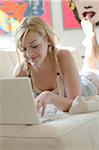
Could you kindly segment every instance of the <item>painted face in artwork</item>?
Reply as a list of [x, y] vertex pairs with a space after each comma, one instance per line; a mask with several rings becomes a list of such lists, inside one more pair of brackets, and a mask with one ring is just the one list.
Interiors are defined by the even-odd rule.
[[88, 15], [92, 18], [94, 19], [95, 23], [98, 23], [99, 21], [99, 0], [74, 0], [75, 6], [77, 10], [80, 20], [87, 15]]

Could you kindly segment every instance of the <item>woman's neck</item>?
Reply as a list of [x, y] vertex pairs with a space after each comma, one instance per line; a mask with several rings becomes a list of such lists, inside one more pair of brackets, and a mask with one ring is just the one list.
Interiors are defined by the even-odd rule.
[[55, 69], [55, 64], [54, 64], [52, 59], [51, 58], [49, 54], [48, 53], [43, 62], [43, 64], [42, 62], [40, 66], [36, 68], [32, 68], [33, 72], [41, 72], [45, 70], [51, 70], [49, 69], [54, 67]]

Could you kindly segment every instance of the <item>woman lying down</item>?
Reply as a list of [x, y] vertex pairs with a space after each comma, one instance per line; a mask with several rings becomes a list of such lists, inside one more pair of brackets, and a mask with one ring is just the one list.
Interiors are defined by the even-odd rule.
[[[94, 95], [99, 94], [99, 70], [98, 72], [99, 64], [99, 48], [98, 44], [96, 40], [96, 35], [94, 30], [94, 26], [92, 20], [88, 17], [84, 18], [81, 23], [83, 31], [84, 31], [86, 37], [85, 38], [84, 44], [86, 48], [84, 63], [82, 71], [79, 75], [79, 73], [76, 66], [72, 56], [70, 52], [68, 50], [64, 49], [60, 49], [56, 47], [56, 42], [58, 38], [50, 26], [45, 23], [41, 18], [37, 17], [27, 17], [22, 20], [22, 21], [16, 32], [16, 42], [17, 52], [20, 51], [24, 59], [24, 61], [23, 62], [18, 64], [14, 71], [14, 76], [18, 77], [29, 76], [31, 80], [33, 92], [35, 96], [35, 100], [37, 103], [37, 107], [38, 111], [42, 109], [42, 114], [43, 116], [46, 109], [47, 104], [53, 104], [57, 109], [67, 113], [70, 109], [74, 100], [78, 95], [85, 96], [90, 96]], [[91, 34], [87, 34], [87, 30], [86, 27], [91, 30], [89, 30]], [[88, 24], [87, 26], [84, 24]]]

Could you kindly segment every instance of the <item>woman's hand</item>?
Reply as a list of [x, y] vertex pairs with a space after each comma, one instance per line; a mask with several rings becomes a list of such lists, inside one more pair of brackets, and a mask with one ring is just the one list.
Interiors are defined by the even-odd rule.
[[31, 65], [26, 61], [20, 64], [18, 63], [15, 67], [13, 72], [13, 76], [18, 77], [28, 76], [29, 74], [29, 68], [31, 68]]
[[49, 104], [52, 104], [58, 109], [62, 111], [67, 112], [69, 109], [73, 101], [73, 98], [69, 97], [66, 98], [66, 97], [59, 96], [49, 91], [45, 91], [43, 92], [35, 99], [38, 112], [42, 113], [41, 114], [41, 116], [43, 116], [45, 112], [47, 105], [47, 104], [51, 103]]
[[23, 63], [21, 64], [16, 64], [15, 69], [14, 67], [13, 75], [14, 77], [18, 77], [27, 76], [27, 66]]
[[52, 102], [54, 95], [52, 92], [48, 91], [45, 91], [43, 92], [35, 99], [37, 107], [38, 112], [42, 111], [41, 112], [41, 116], [43, 116], [45, 112], [47, 104], [50, 103], [54, 103]]

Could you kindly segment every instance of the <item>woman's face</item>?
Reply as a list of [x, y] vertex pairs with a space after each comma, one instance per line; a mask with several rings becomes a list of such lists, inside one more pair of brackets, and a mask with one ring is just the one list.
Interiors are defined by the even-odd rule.
[[93, 18], [96, 23], [99, 22], [99, 0], [74, 0], [76, 8], [77, 8], [78, 14], [80, 18], [81, 21], [82, 19], [82, 18], [86, 16], [87, 15], [88, 15]]
[[48, 47], [48, 42], [47, 38], [43, 38], [39, 33], [31, 31], [29, 31], [24, 40], [22, 44], [22, 51], [24, 56], [27, 61], [28, 62], [34, 67], [39, 68], [40, 66], [44, 61], [47, 55]]

